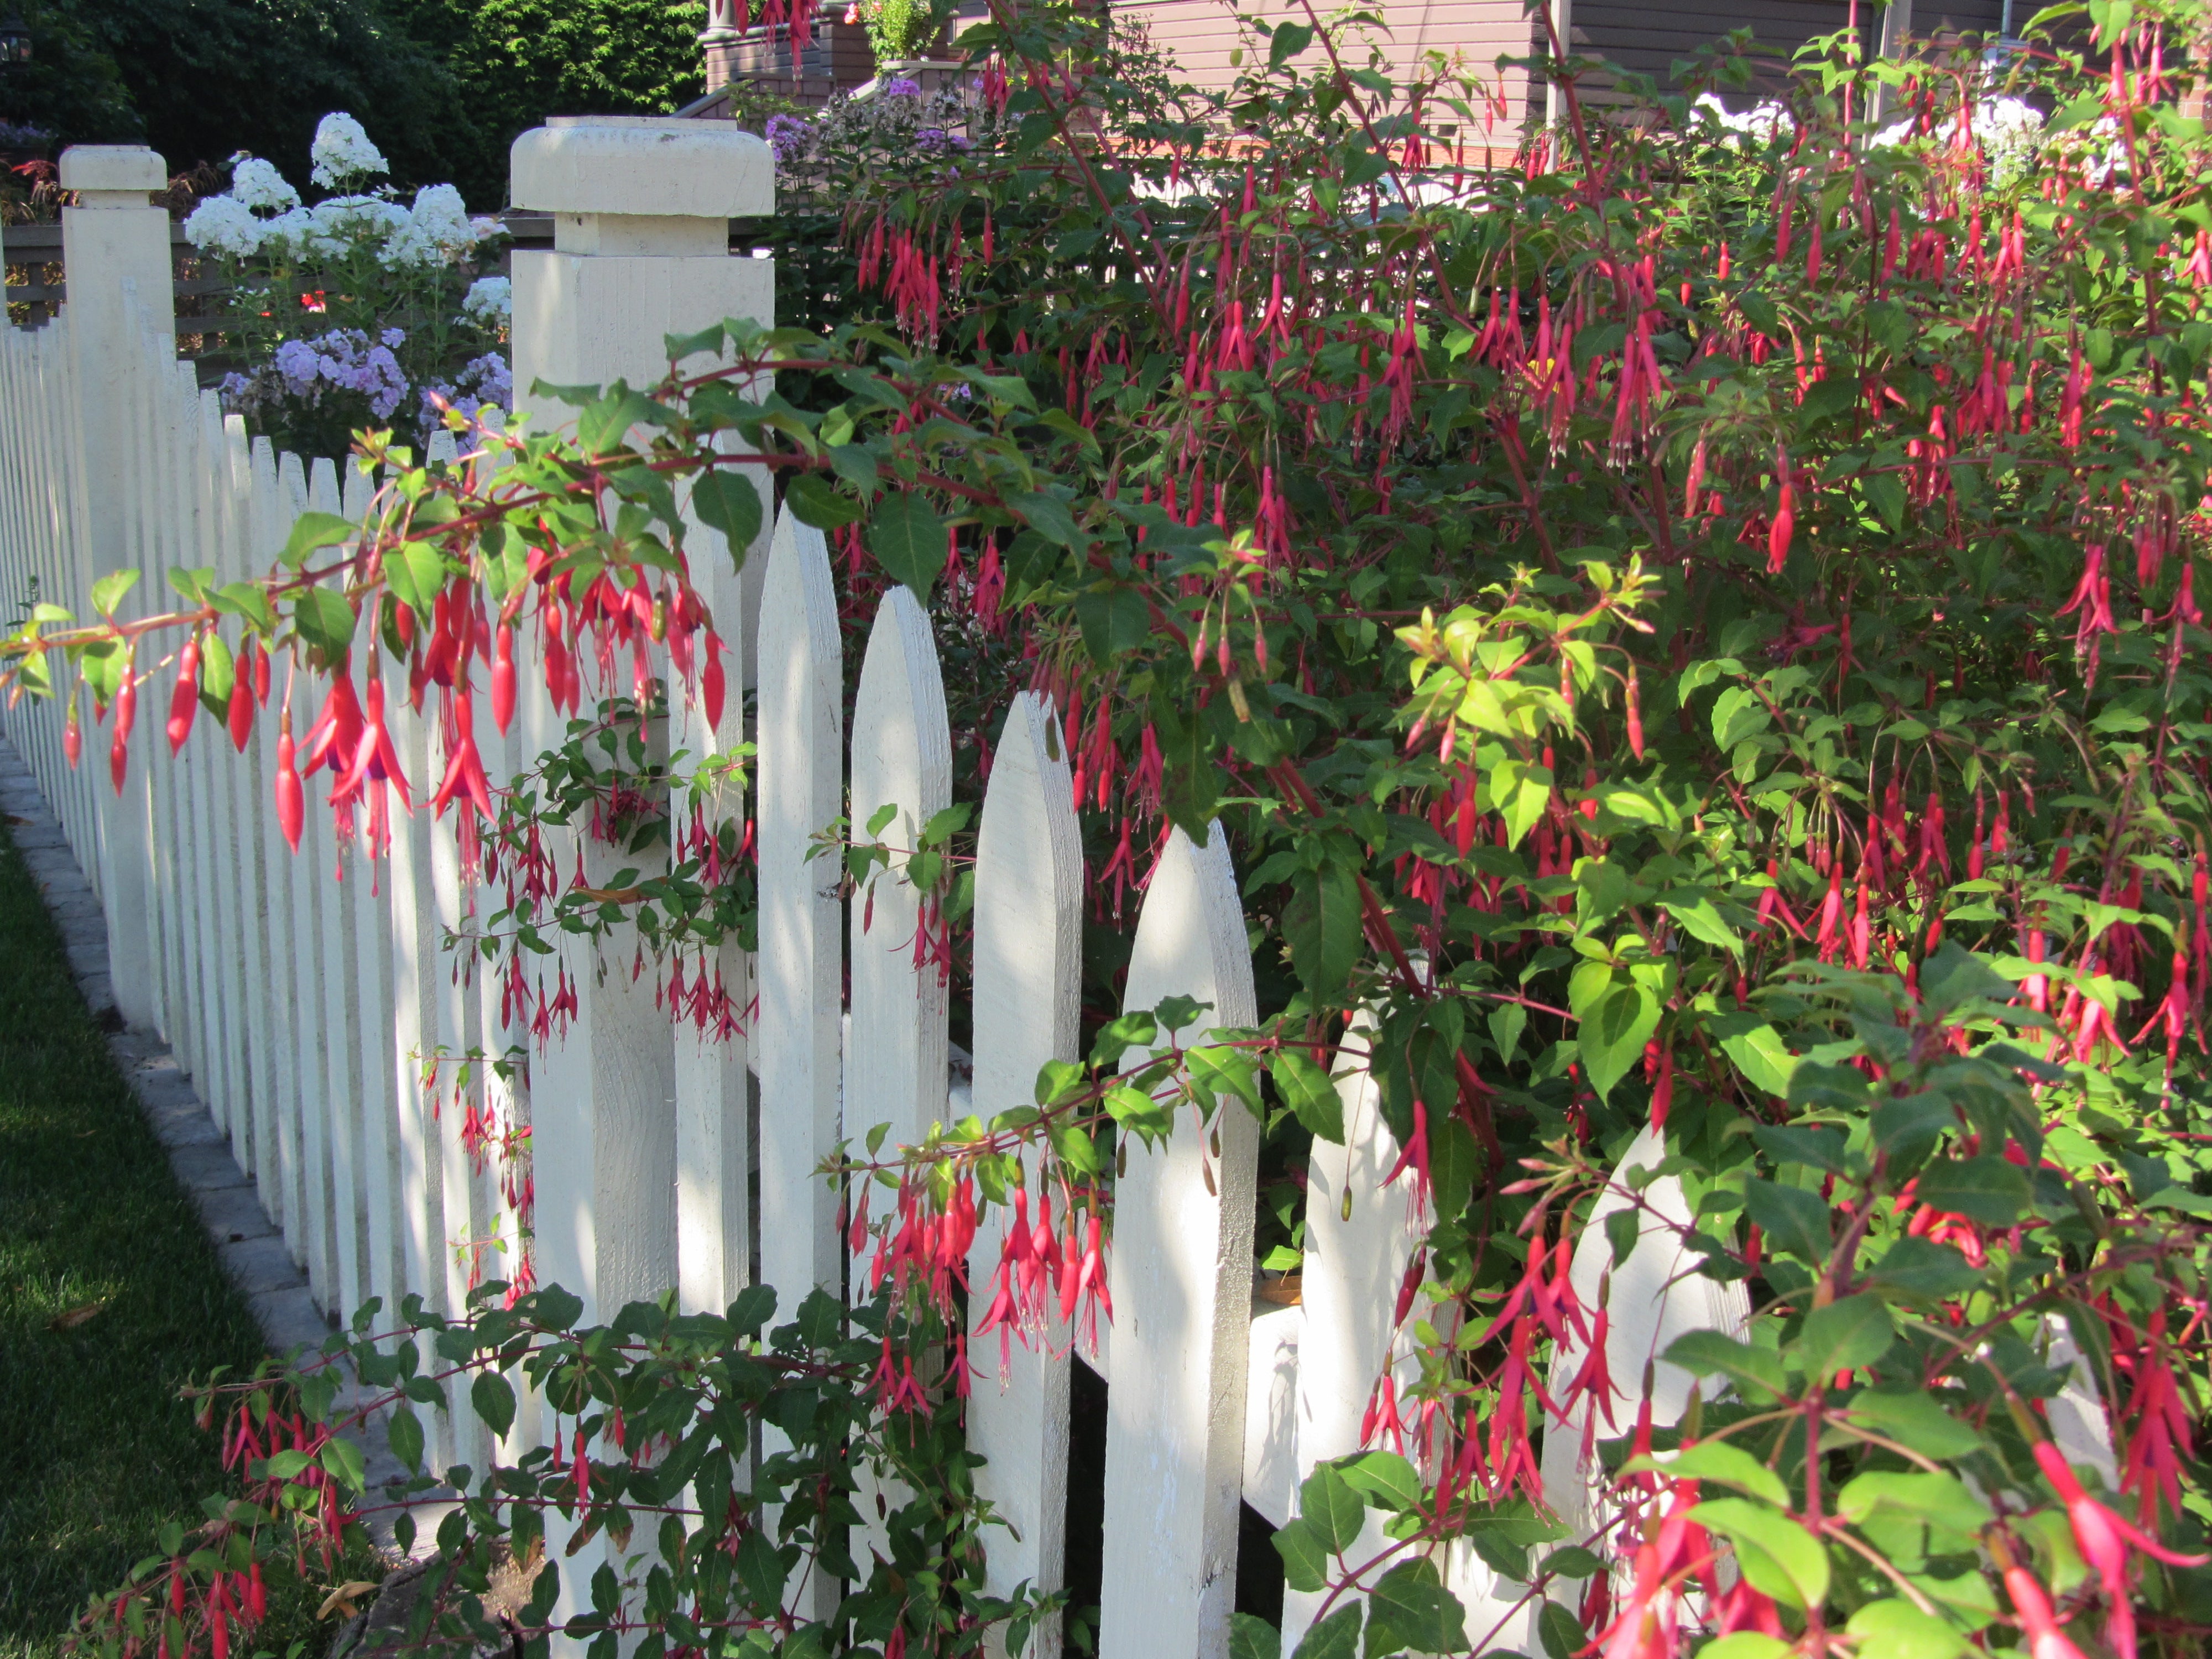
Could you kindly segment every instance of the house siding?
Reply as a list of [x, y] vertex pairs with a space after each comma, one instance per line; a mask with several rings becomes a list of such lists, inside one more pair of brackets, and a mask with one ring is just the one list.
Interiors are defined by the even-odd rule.
[[[1793, 53], [1811, 40], [1849, 27], [1852, 8], [1843, 0], [1571, 0], [1571, 23], [1575, 49], [1669, 86], [1674, 65], [1739, 27], [1752, 28], [1759, 46], [1759, 84], [1777, 88]], [[1958, 33], [1995, 36], [2002, 20], [2002, 0], [1914, 0], [1911, 33], [1921, 38]], [[1878, 40], [1882, 8], [1873, 0], [1863, 0], [1856, 11], [1869, 40]], [[2015, 0], [2015, 16], [2025, 19], [2038, 0]]]
[[[1530, 22], [1521, 0], [1387, 0], [1379, 7], [1389, 32], [1376, 37], [1389, 73], [1403, 80], [1424, 72], [1428, 52], [1459, 53], [1468, 69], [1494, 89], [1498, 106], [1484, 131], [1461, 134], [1462, 143], [1512, 149], [1528, 113], [1528, 77], [1525, 68], [1498, 68], [1500, 56], [1525, 58], [1530, 51]], [[1179, 76], [1209, 90], [1226, 88], [1238, 73], [1229, 59], [1240, 41], [1235, 9], [1225, 0], [1114, 0], [1114, 17], [1140, 27], [1149, 41], [1169, 58]], [[1278, 13], [1283, 21], [1304, 21], [1303, 8]], [[1364, 52], [1346, 54], [1355, 65], [1364, 62]], [[1353, 44], [1348, 36], [1339, 40], [1340, 52]]]

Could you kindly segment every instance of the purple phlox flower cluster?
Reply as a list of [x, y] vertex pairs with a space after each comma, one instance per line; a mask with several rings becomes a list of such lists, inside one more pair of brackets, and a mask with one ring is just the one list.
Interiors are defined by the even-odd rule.
[[472, 421], [480, 421], [486, 408], [496, 408], [505, 412], [512, 409], [512, 379], [509, 363], [504, 355], [495, 352], [484, 354], [464, 365], [451, 382], [435, 381], [422, 388], [418, 410], [418, 421], [425, 434], [435, 430], [441, 424], [443, 413], [448, 408], [458, 409]]
[[405, 338], [401, 330], [387, 329], [375, 343], [362, 330], [334, 330], [314, 339], [286, 341], [276, 348], [271, 367], [285, 393], [313, 404], [332, 390], [363, 394], [374, 417], [386, 420], [399, 405], [408, 389], [408, 382], [393, 351]]
[[880, 95], [886, 97], [920, 98], [923, 91], [918, 82], [908, 76], [895, 76], [880, 83], [878, 89]]
[[920, 128], [914, 136], [914, 143], [917, 149], [928, 154], [942, 153], [946, 150], [964, 151], [969, 148], [969, 140], [963, 136], [948, 133], [943, 127]]
[[811, 139], [811, 124], [803, 118], [782, 114], [769, 116], [765, 126], [765, 135], [779, 161], [787, 164], [804, 153]]

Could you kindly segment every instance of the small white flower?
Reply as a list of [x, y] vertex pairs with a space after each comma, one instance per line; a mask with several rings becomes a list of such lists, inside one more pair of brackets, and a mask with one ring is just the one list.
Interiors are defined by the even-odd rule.
[[502, 326], [510, 320], [512, 309], [511, 281], [500, 276], [478, 278], [471, 286], [462, 301], [462, 313], [465, 319], [489, 327]]
[[203, 198], [185, 222], [185, 236], [198, 250], [224, 257], [241, 259], [252, 256], [262, 246], [265, 226], [244, 203], [228, 194]]
[[229, 194], [248, 208], [281, 214], [300, 205], [301, 198], [273, 164], [264, 159], [241, 155], [235, 162]]
[[333, 112], [325, 116], [318, 127], [311, 149], [313, 182], [325, 189], [337, 189], [360, 179], [384, 175], [388, 170], [388, 163], [353, 116], [343, 112]]

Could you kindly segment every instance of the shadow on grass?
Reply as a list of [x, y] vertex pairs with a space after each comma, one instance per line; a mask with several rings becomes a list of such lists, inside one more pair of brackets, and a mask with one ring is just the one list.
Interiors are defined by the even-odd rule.
[[[201, 1498], [226, 1488], [216, 1436], [198, 1430], [178, 1389], [222, 1365], [247, 1370], [264, 1354], [264, 1342], [246, 1304], [222, 1277], [207, 1237], [77, 993], [42, 898], [5, 829], [0, 826], [0, 1659], [43, 1659], [54, 1653], [88, 1595], [120, 1585], [133, 1564], [154, 1553], [156, 1528], [167, 1519], [198, 1520]], [[313, 1639], [314, 1587], [297, 1586], [278, 1601], [257, 1645], [282, 1653], [294, 1638]]]

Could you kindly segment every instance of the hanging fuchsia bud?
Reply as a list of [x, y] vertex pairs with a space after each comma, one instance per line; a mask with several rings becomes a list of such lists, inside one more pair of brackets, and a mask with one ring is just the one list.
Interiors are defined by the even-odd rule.
[[198, 634], [188, 639], [180, 653], [176, 681], [167, 724], [167, 736], [173, 756], [180, 752], [191, 732], [198, 706], [198, 679], [201, 647]]
[[135, 721], [137, 696], [135, 678], [127, 654], [119, 686], [114, 703], [115, 720], [111, 747], [111, 776], [115, 792], [120, 795], [127, 772], [129, 737]]
[[250, 634], [242, 643], [236, 667], [231, 696], [226, 711], [228, 729], [235, 750], [242, 753], [251, 732], [255, 707], [252, 688], [252, 660], [263, 654], [256, 650], [253, 638]]
[[1777, 449], [1777, 471], [1779, 484], [1778, 504], [1768, 539], [1768, 574], [1779, 575], [1786, 565], [1795, 526], [1795, 495], [1786, 451]]
[[502, 621], [497, 630], [490, 680], [493, 714], [496, 729], [503, 737], [510, 728], [514, 712], [517, 691], [513, 652], [514, 639], [512, 624]]
[[82, 737], [76, 703], [72, 697], [65, 722], [63, 738], [63, 745], [67, 763], [74, 770], [81, 759]]
[[304, 789], [295, 762], [295, 747], [289, 705], [281, 713], [276, 757], [276, 799], [279, 826], [293, 852], [297, 853], [304, 823]]
[[1645, 742], [1639, 703], [1638, 676], [1635, 665], [1632, 663], [1629, 669], [1625, 690], [1625, 701], [1628, 741], [1634, 757], [1640, 762], [1644, 758]]

